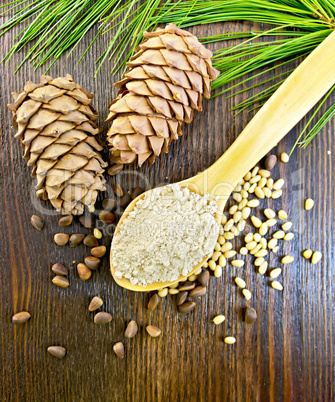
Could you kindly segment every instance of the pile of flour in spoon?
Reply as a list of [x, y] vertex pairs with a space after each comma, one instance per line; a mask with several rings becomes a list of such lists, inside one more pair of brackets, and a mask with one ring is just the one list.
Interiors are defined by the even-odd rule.
[[202, 196], [192, 192], [187, 188], [182, 188], [177, 183], [154, 189], [146, 193], [143, 199], [137, 202], [134, 209], [123, 222], [118, 233], [112, 241], [112, 263], [115, 269], [115, 277], [129, 279], [132, 284], [143, 286], [155, 282], [175, 281], [181, 275], [186, 276], [204, 257], [212, 252], [218, 237], [219, 227], [214, 216], [217, 208], [215, 201], [209, 201], [209, 194]]

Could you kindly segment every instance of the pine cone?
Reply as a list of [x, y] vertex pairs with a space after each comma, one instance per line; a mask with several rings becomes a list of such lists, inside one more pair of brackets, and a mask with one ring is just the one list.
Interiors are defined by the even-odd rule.
[[117, 97], [109, 106], [110, 113], [106, 121], [112, 121], [112, 125], [107, 134], [112, 153], [111, 162], [119, 165], [113, 168], [114, 173], [121, 171], [123, 164], [137, 162], [140, 167], [148, 158], [152, 163], [162, 151], [168, 152], [169, 146], [172, 140], [177, 140], [182, 133], [181, 127], [183, 122], [190, 123], [193, 118], [193, 110], [202, 111], [202, 95], [206, 98], [210, 98], [211, 80], [216, 78], [220, 72], [213, 68], [211, 62], [212, 52], [204, 47], [195, 36], [173, 24], [169, 24], [163, 29], [158, 29], [154, 32], [143, 32], [146, 40], [139, 45], [135, 54], [127, 64], [129, 68], [121, 81], [114, 85], [120, 89]]
[[49, 76], [42, 76], [40, 85], [28, 82], [21, 93], [13, 94], [15, 102], [7, 106], [13, 113], [13, 124], [17, 132], [14, 137], [20, 139], [24, 152], [23, 157], [29, 159], [28, 166], [32, 167], [32, 176], [37, 178], [36, 193], [38, 197], [50, 201], [57, 211], [61, 211], [65, 214], [82, 214], [86, 204], [90, 211], [94, 211], [94, 206], [99, 190], [105, 190], [104, 185], [105, 181], [102, 174], [107, 164], [102, 160], [100, 152], [103, 148], [94, 137], [99, 131], [94, 121], [99, 117], [90, 105], [93, 95], [74, 83], [71, 75], [54, 79]]

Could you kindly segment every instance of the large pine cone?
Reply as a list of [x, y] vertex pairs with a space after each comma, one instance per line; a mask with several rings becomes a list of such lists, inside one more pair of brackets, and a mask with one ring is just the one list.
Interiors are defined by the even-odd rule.
[[148, 158], [152, 163], [162, 150], [167, 153], [172, 139], [176, 140], [182, 133], [181, 127], [183, 122], [190, 123], [193, 118], [193, 110], [202, 111], [202, 95], [206, 98], [210, 98], [211, 80], [216, 78], [220, 72], [213, 68], [211, 62], [212, 52], [204, 47], [197, 38], [187, 31], [180, 29], [173, 24], [169, 24], [163, 29], [158, 29], [154, 32], [143, 32], [146, 40], [139, 45], [135, 54], [127, 64], [129, 68], [121, 81], [114, 85], [120, 89], [118, 96], [109, 106], [110, 113], [106, 121], [113, 121], [108, 133], [108, 140], [111, 147], [112, 161], [119, 165], [112, 169], [116, 172], [122, 169], [123, 164], [137, 162], [140, 167]]
[[93, 95], [74, 83], [71, 75], [66, 76], [54, 79], [49, 76], [41, 76], [41, 84], [27, 83], [21, 93], [13, 94], [15, 102], [7, 106], [14, 114], [13, 122], [17, 131], [15, 137], [20, 139], [24, 150], [24, 158], [29, 159], [28, 166], [33, 167], [32, 176], [37, 178], [36, 192], [37, 196], [45, 200], [49, 199], [54, 207], [65, 214], [82, 214], [86, 204], [90, 211], [94, 211], [94, 206], [99, 190], [105, 190], [103, 174], [106, 163], [102, 160], [100, 152], [103, 148], [97, 141], [95, 137], [99, 130], [94, 122], [98, 117], [95, 111], [90, 105]]

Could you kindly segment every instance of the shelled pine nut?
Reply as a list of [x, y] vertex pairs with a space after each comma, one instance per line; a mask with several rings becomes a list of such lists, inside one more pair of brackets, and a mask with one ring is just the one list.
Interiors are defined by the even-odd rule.
[[246, 287], [246, 283], [245, 282], [242, 278], [238, 277], [236, 277], [235, 280], [236, 285], [241, 288], [245, 288]]
[[278, 212], [278, 216], [280, 220], [286, 220], [288, 218], [288, 214], [283, 210], [279, 210]]

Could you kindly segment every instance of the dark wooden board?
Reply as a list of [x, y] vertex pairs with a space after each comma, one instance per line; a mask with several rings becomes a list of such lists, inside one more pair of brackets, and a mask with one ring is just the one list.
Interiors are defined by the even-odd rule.
[[[334, 164], [334, 120], [323, 129], [323, 133], [305, 150], [296, 150], [288, 164], [279, 164], [273, 172], [274, 178], [283, 177], [286, 183], [282, 200], [268, 202], [277, 210], [281, 208], [287, 211], [294, 225], [295, 240], [284, 245], [283, 252], [295, 255], [295, 262], [284, 268], [283, 278], [284, 292], [277, 292], [270, 288], [268, 278], [256, 274], [250, 260], [245, 269], [245, 278], [254, 296], [249, 303], [239, 293], [232, 279], [239, 270], [230, 266], [219, 280], [211, 279], [207, 296], [197, 303], [196, 311], [188, 316], [180, 316], [171, 297], [164, 299], [152, 315], [146, 308], [149, 295], [131, 293], [117, 286], [109, 273], [108, 257], [87, 283], [78, 279], [73, 261], [80, 262], [90, 251], [83, 246], [74, 249], [56, 246], [51, 238], [58, 231], [57, 218], [46, 203], [46, 228], [39, 233], [29, 224], [30, 216], [37, 212], [34, 205], [33, 182], [11, 126], [11, 117], [6, 107], [12, 91], [18, 91], [29, 78], [38, 82], [42, 69], [36, 72], [27, 64], [14, 76], [13, 71], [24, 55], [19, 53], [6, 65], [0, 64], [1, 101], [0, 216], [2, 233], [0, 240], [0, 369], [1, 376], [0, 399], [6, 401], [221, 401], [281, 401], [334, 400], [335, 367], [334, 358], [335, 321], [333, 312], [334, 294]], [[152, 166], [137, 170], [141, 178], [127, 174], [107, 178], [109, 187], [118, 179], [126, 189], [143, 182], [149, 187], [180, 180], [206, 168], [222, 154], [239, 134], [251, 116], [246, 111], [235, 118], [230, 110], [242, 96], [230, 99], [220, 96], [204, 104], [204, 112], [195, 117], [194, 123], [184, 128], [184, 136], [173, 146], [168, 156], [164, 155]], [[68, 59], [65, 54], [50, 71], [54, 77], [70, 73], [82, 86], [95, 93], [94, 105], [100, 114], [100, 121], [106, 134], [107, 125], [102, 123], [107, 114], [107, 105], [116, 93], [112, 85], [115, 78], [109, 74], [111, 63], [105, 63], [98, 77], [94, 78], [94, 61], [108, 42], [108, 34], [98, 40], [80, 65], [76, 61], [96, 32], [92, 31]], [[105, 302], [104, 309], [112, 314], [113, 320], [110, 325], [99, 327], [93, 323], [93, 314], [86, 309], [93, 295], [100, 295]], [[123, 334], [126, 324], [131, 318], [139, 323], [139, 333], [134, 339], [126, 341], [126, 356], [124, 360], [117, 359], [112, 350], [113, 343], [124, 339]], [[70, 288], [62, 289], [52, 285], [51, 265], [58, 261], [69, 267]], [[201, 37], [215, 32], [248, 29], [247, 25], [231, 23], [223, 26], [197, 27], [191, 30]], [[241, 320], [241, 310], [249, 304], [258, 310], [258, 322], [249, 327]], [[323, 251], [323, 261], [314, 267], [300, 256], [305, 248]], [[273, 152], [289, 151], [302, 127], [303, 121], [279, 145]], [[67, 357], [60, 361], [46, 353], [47, 346], [56, 344], [67, 348]], [[32, 315], [30, 321], [20, 326], [11, 324], [12, 314], [27, 309]], [[1, 38], [1, 56], [7, 53], [18, 30], [13, 31]], [[149, 323], [159, 326], [163, 333], [157, 340], [147, 336], [145, 326]], [[307, 196], [315, 199], [315, 208], [310, 212], [303, 211], [303, 201]], [[227, 315], [224, 325], [215, 327], [211, 321], [218, 313]], [[237, 337], [236, 345], [228, 346], [222, 342], [227, 333]], [[78, 221], [64, 232], [85, 232]], [[278, 266], [278, 257], [271, 256], [270, 267]], [[112, 237], [106, 236], [103, 242], [108, 245]], [[334, 99], [329, 99], [322, 109], [326, 109]]]

